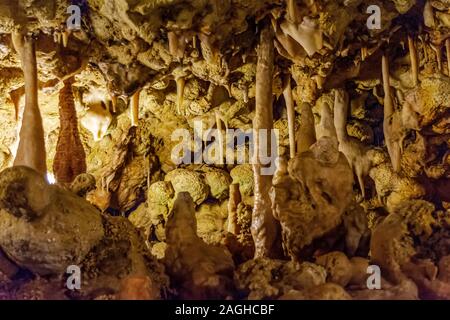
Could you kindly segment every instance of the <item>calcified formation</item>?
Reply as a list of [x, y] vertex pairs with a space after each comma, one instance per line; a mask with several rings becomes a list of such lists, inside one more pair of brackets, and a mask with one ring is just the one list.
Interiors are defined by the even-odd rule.
[[180, 297], [187, 299], [224, 298], [231, 295], [233, 285], [231, 279], [234, 267], [231, 257], [223, 248], [208, 245], [199, 238], [196, 233], [196, 225], [194, 203], [189, 194], [183, 192], [178, 194], [171, 213], [170, 213], [166, 227], [166, 236], [168, 245], [164, 262], [167, 268], [168, 273], [172, 276], [173, 281], [177, 281], [180, 289]]
[[131, 99], [130, 104], [130, 113], [131, 125], [133, 126], [137, 126], [139, 121], [139, 108], [140, 94], [140, 90], [138, 90], [138, 91], [134, 93]]
[[[450, 20], [448, 0], [378, 0], [371, 3], [359, 0], [225, 0], [116, 0], [100, 1], [31, 0], [25, 1], [0, 1], [0, 273], [0, 299], [424, 299], [449, 299], [450, 269], [450, 163], [449, 120], [450, 92]], [[74, 264], [82, 268], [82, 289], [74, 291], [66, 289], [67, 266]], [[79, 6], [81, 16], [68, 14], [68, 3]], [[381, 21], [367, 9], [374, 4], [381, 10]], [[368, 266], [379, 266], [381, 274], [368, 274]], [[370, 290], [366, 281], [382, 284], [379, 290]], [[266, 130], [274, 129], [276, 140]]]
[[174, 32], [169, 32], [168, 35], [169, 49], [170, 53], [177, 59], [180, 60], [183, 58], [185, 52], [186, 44], [185, 38], [182, 36], [178, 35]]
[[314, 144], [310, 150], [299, 154], [287, 164], [281, 159], [278, 165], [278, 170], [275, 176], [271, 193], [275, 217], [281, 222], [284, 246], [289, 256], [294, 260], [309, 254], [308, 248], [314, 241], [322, 238], [340, 224], [344, 212], [351, 201], [353, 180], [353, 174], [344, 155], [336, 149], [334, 141], [328, 137], [323, 137]]
[[227, 231], [235, 235], [238, 235], [240, 231], [237, 219], [238, 221], [238, 211], [237, 213], [239, 203], [242, 201], [241, 196], [239, 189], [239, 184], [231, 184], [230, 187], [228, 207], [228, 224]]
[[445, 42], [446, 52], [447, 60], [447, 64], [448, 76], [450, 76], [450, 38], [447, 38]]
[[94, 103], [89, 109], [86, 113], [80, 120], [81, 125], [85, 128], [90, 131], [95, 141], [100, 141], [105, 135], [112, 121], [112, 117], [110, 112], [106, 109], [102, 103]]
[[286, 105], [288, 122], [289, 140], [289, 150], [290, 158], [294, 158], [296, 153], [295, 132], [295, 117], [294, 102], [292, 94], [291, 82], [291, 78], [288, 77], [285, 89], [284, 89], [283, 93]]
[[383, 55], [382, 60], [382, 70], [384, 95], [384, 117], [383, 128], [385, 137], [385, 141], [389, 154], [394, 171], [398, 172], [400, 170], [401, 146], [401, 140], [399, 136], [401, 128], [400, 120], [396, 112], [392, 96], [390, 83], [389, 64], [388, 57], [385, 55]]
[[442, 47], [440, 43], [436, 44], [431, 44], [431, 47], [435, 53], [436, 56], [437, 68], [439, 72], [442, 72], [443, 68], [442, 61]]
[[21, 128], [19, 138], [19, 144], [16, 156], [14, 161], [14, 165], [23, 165], [34, 169], [44, 175], [47, 173], [46, 156], [43, 127], [38, 102], [38, 89], [37, 68], [35, 46], [34, 40], [29, 36], [24, 36], [18, 32], [13, 35], [14, 46], [19, 55], [22, 65], [22, 69], [24, 74], [25, 90], [25, 107], [23, 112]]
[[181, 115], [182, 108], [184, 100], [185, 81], [185, 78], [182, 76], [177, 76], [175, 80], [176, 81], [177, 91], [177, 103], [176, 103], [178, 115], [179, 114]]
[[311, 56], [322, 48], [323, 44], [323, 37], [322, 30], [319, 29], [316, 23], [308, 17], [304, 17], [302, 22], [299, 24], [292, 23], [291, 21], [285, 21], [281, 23], [281, 29], [285, 34], [293, 39], [304, 48], [308, 55]]
[[316, 142], [316, 134], [314, 122], [314, 118], [311, 107], [308, 103], [302, 103], [300, 113], [301, 114], [300, 125], [300, 129], [298, 133], [297, 140], [297, 153], [301, 153], [309, 150], [310, 146]]
[[418, 60], [416, 46], [415, 47], [414, 39], [410, 36], [408, 36], [408, 45], [411, 63], [411, 70], [413, 82], [413, 85], [416, 86], [418, 85], [418, 78], [419, 72], [418, 67], [419, 69]]
[[79, 175], [86, 172], [86, 158], [84, 148], [79, 136], [77, 116], [74, 101], [72, 90], [73, 79], [64, 80], [64, 86], [61, 90], [59, 96], [59, 104], [60, 130], [53, 165], [53, 171], [57, 181], [60, 183], [71, 183]]
[[334, 115], [334, 121], [339, 145], [339, 149], [346, 157], [358, 180], [358, 181], [362, 195], [365, 197], [365, 187], [364, 178], [368, 175], [372, 165], [372, 159], [373, 155], [369, 147], [366, 146], [356, 139], [348, 136], [346, 125], [347, 123], [347, 117], [349, 102], [348, 94], [343, 90], [337, 90], [335, 94]]
[[259, 140], [263, 137], [264, 131], [268, 136], [273, 124], [272, 111], [272, 83], [274, 63], [273, 33], [267, 25], [261, 33], [258, 51], [258, 59], [256, 75], [256, 104], [255, 117], [253, 121], [254, 134], [255, 138], [254, 143], [254, 163], [253, 167], [255, 182], [255, 196], [252, 220], [252, 233], [255, 244], [255, 257], [266, 257], [273, 254], [278, 234], [277, 224], [271, 212], [271, 204], [269, 196], [269, 190], [271, 186], [271, 176], [263, 171], [264, 167], [261, 163], [260, 156], [263, 154], [270, 155], [272, 151], [270, 149], [270, 140], [264, 143]]

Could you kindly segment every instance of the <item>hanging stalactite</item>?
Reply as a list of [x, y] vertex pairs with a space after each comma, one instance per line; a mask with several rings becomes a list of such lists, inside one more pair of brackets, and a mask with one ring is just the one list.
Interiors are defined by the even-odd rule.
[[384, 131], [385, 141], [391, 161], [394, 171], [396, 172], [400, 171], [401, 151], [400, 140], [401, 140], [398, 134], [401, 126], [398, 122], [399, 118], [395, 113], [394, 102], [392, 98], [390, 83], [389, 61], [387, 56], [383, 54], [382, 61], [382, 65], [383, 85], [385, 97], [384, 98], [384, 120], [383, 127]]
[[294, 101], [292, 92], [291, 81], [291, 77], [289, 74], [286, 81], [286, 85], [285, 89], [283, 93], [286, 105], [288, 122], [289, 141], [290, 153], [290, 158], [294, 158], [296, 153], [295, 130], [295, 114]]
[[78, 123], [74, 100], [72, 89], [73, 78], [64, 81], [64, 86], [61, 90], [59, 96], [59, 105], [60, 129], [53, 166], [54, 174], [58, 183], [71, 183], [78, 175], [86, 172], [86, 157], [83, 145], [80, 138], [78, 128]]

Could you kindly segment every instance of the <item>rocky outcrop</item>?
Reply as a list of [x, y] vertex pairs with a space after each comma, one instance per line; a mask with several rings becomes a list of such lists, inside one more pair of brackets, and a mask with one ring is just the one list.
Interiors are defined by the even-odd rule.
[[210, 298], [222, 299], [233, 296], [233, 281], [234, 263], [228, 251], [224, 248], [208, 245], [197, 236], [194, 203], [188, 192], [182, 192], [178, 194], [166, 225], [166, 237], [167, 247], [164, 259], [164, 263], [171, 278], [171, 285], [177, 290], [178, 296], [183, 299], [203, 299]]
[[287, 164], [281, 160], [273, 182], [272, 199], [274, 215], [281, 223], [283, 234], [283, 241], [287, 254], [294, 259], [299, 259], [305, 248], [313, 243], [313, 241], [319, 239], [335, 229], [342, 221], [344, 212], [351, 201], [353, 181], [353, 174], [344, 155], [337, 150], [332, 141], [326, 138], [321, 138], [309, 151], [299, 154]]
[[64, 274], [68, 266], [80, 264], [89, 252], [97, 245], [104, 235], [104, 229], [101, 216], [96, 209], [74, 194], [47, 183], [44, 178], [33, 170], [25, 167], [15, 167], [4, 171], [0, 174], [0, 204], [1, 208], [0, 219], [1, 230], [0, 235], [0, 246], [7, 254], [13, 260], [19, 265], [41, 275], [50, 274]]

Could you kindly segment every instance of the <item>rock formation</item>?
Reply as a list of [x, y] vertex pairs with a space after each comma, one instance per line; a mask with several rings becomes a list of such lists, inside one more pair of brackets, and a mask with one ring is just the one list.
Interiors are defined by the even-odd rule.
[[[450, 211], [450, 24], [448, 0], [377, 0], [370, 4], [360, 0], [191, 0], [28, 1], [0, 1], [0, 274], [0, 299], [405, 299], [449, 299]], [[67, 267], [79, 267], [83, 278], [81, 290], [66, 289]], [[68, 5], [78, 6], [80, 16], [68, 13]], [[369, 6], [380, 10], [382, 16], [368, 14]], [[371, 280], [382, 288], [371, 291]], [[375, 282], [372, 271], [381, 271]]]

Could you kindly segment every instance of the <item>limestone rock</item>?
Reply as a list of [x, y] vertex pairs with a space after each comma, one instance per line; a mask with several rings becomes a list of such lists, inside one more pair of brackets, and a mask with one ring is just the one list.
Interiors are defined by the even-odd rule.
[[166, 174], [165, 181], [171, 182], [173, 188], [177, 194], [181, 192], [188, 192], [191, 196], [195, 203], [198, 205], [205, 201], [209, 194], [209, 190], [208, 186], [205, 182], [200, 173], [195, 172], [187, 169], [176, 169]]
[[97, 245], [104, 235], [104, 230], [100, 212], [88, 203], [74, 194], [47, 183], [40, 175], [31, 169], [24, 167], [15, 167], [3, 171], [0, 175], [0, 245], [10, 258], [21, 266], [41, 275], [52, 274], [64, 274], [69, 265], [79, 264], [93, 247]]

